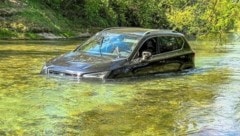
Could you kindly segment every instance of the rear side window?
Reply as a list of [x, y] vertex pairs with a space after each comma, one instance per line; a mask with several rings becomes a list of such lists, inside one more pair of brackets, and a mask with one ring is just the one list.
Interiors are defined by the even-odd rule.
[[182, 48], [184, 44], [184, 40], [180, 37], [168, 36], [163, 36], [159, 37], [159, 46], [160, 44], [159, 49], [160, 53], [170, 52], [176, 50], [177, 50]]

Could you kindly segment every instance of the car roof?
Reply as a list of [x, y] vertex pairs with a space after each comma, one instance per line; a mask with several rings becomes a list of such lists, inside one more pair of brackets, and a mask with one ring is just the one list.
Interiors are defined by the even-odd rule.
[[146, 28], [130, 27], [110, 27], [112, 28], [107, 28], [102, 31], [103, 32], [117, 33], [132, 34], [140, 36], [142, 36], [154, 34], [161, 34], [172, 35], [176, 35], [183, 36], [183, 34], [176, 31], [165, 29], [152, 29]]

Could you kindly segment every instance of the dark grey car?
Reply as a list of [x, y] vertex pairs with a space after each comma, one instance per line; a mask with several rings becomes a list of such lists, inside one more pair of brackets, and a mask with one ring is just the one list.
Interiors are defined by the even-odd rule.
[[48, 61], [41, 71], [41, 74], [51, 75], [68, 76], [76, 78], [94, 78], [111, 79], [125, 77], [140, 76], [144, 75], [168, 72], [179, 71], [186, 69], [194, 68], [194, 58], [195, 54], [186, 40], [183, 34], [174, 31], [168, 30], [137, 28], [120, 27], [116, 28], [108, 28], [96, 34], [90, 38], [84, 43], [76, 48], [75, 50], [52, 59]]

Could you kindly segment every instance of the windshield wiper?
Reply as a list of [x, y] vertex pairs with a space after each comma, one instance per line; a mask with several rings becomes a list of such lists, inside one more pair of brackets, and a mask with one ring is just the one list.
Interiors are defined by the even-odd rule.
[[105, 37], [102, 37], [100, 43], [99, 51], [101, 56], [102, 56], [102, 48], [101, 50], [103, 42], [104, 38]]
[[121, 56], [118, 45], [115, 49], [116, 53], [117, 53], [117, 57], [120, 58], [120, 54]]

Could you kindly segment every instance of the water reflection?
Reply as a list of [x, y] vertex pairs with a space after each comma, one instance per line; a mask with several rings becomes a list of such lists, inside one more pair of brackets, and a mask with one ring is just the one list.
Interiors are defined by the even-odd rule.
[[11, 43], [1, 43], [0, 48], [0, 135], [155, 135], [240, 135], [239, 121], [240, 117], [239, 108], [240, 93], [238, 87], [239, 79], [239, 55], [240, 51], [239, 47], [229, 44], [227, 52], [206, 52], [207, 48], [202, 46], [195, 45], [196, 53], [196, 63], [197, 67], [196, 70], [177, 73], [163, 74], [152, 77], [133, 78], [107, 82], [84, 82], [65, 79], [51, 78], [44, 76], [38, 74], [45, 61], [57, 55], [74, 49], [76, 45], [75, 42], [60, 42], [60, 46], [55, 42], [53, 43], [43, 42]]
[[[199, 125], [198, 129], [200, 129], [198, 135], [214, 135], [218, 136], [233, 135], [240, 135], [239, 120], [239, 100], [240, 96], [239, 89], [239, 65], [238, 67], [240, 60], [239, 53], [240, 49], [238, 46], [234, 45], [229, 45], [231, 52], [227, 54], [225, 54], [226, 56], [218, 63], [220, 64], [216, 67], [225, 68], [228, 70], [222, 72], [222, 78], [226, 79], [225, 80], [220, 86], [217, 86], [215, 90], [217, 93], [215, 96], [213, 103], [211, 103], [207, 109], [200, 109], [207, 111], [207, 113], [211, 115], [211, 116], [208, 115], [203, 118], [205, 119], [204, 123], [198, 123]], [[197, 118], [198, 114], [195, 114], [196, 118]]]

